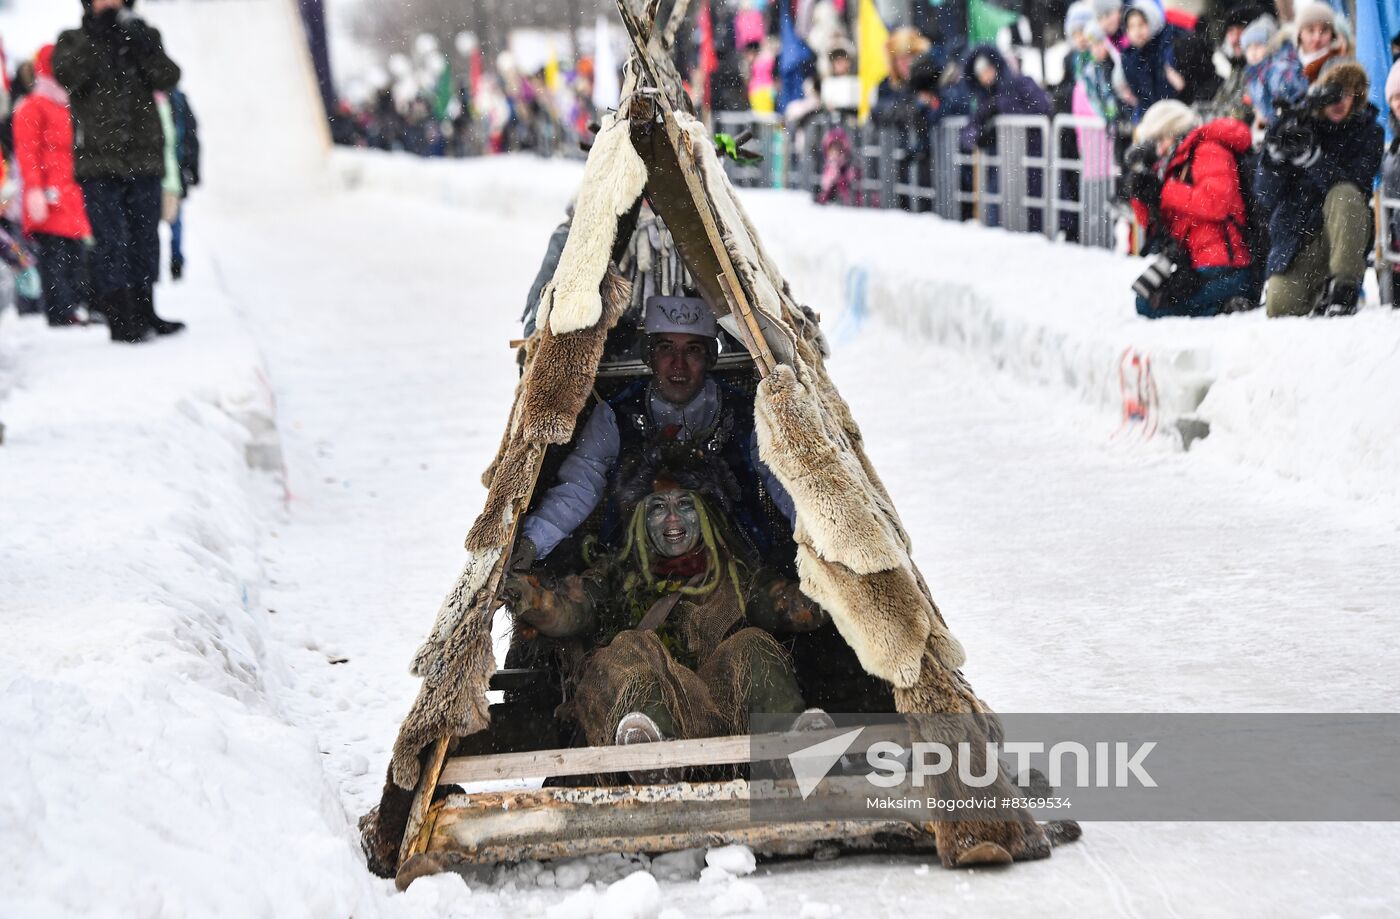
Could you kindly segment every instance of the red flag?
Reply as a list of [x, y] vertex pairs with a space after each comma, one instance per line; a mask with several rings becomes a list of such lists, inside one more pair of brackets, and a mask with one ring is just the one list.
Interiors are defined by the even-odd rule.
[[482, 51], [479, 44], [473, 52], [470, 63], [469, 77], [470, 85], [470, 95], [474, 99], [481, 82], [483, 68], [482, 59]]
[[711, 102], [711, 78], [718, 66], [718, 60], [715, 48], [711, 3], [706, 0], [699, 13], [697, 24], [700, 35], [700, 44], [698, 62], [698, 70], [703, 92], [703, 106], [709, 109]]

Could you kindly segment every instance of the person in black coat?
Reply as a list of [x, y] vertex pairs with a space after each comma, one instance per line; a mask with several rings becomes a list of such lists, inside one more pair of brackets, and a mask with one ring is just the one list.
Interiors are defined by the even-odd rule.
[[1326, 71], [1297, 109], [1277, 120], [1266, 137], [1254, 188], [1261, 205], [1270, 212], [1267, 305], [1270, 317], [1318, 314], [1345, 315], [1356, 311], [1371, 233], [1370, 190], [1381, 166], [1384, 138], [1375, 107], [1367, 101], [1368, 79], [1361, 65], [1347, 60]]
[[163, 335], [181, 330], [184, 324], [161, 319], [154, 310], [154, 285], [160, 269], [159, 221], [161, 217], [165, 138], [153, 93], [171, 91], [179, 81], [180, 69], [166, 54], [159, 32], [132, 13], [133, 0], [83, 0], [84, 14], [81, 27], [60, 34], [53, 58], [55, 77], [69, 93], [75, 131], [75, 175], [82, 187], [96, 243], [91, 263], [92, 305], [107, 317], [112, 341], [130, 343], [142, 342], [152, 333]]

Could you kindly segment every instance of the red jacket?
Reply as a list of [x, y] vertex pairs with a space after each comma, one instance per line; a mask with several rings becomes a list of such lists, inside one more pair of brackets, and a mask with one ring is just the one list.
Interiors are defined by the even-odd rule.
[[34, 91], [25, 97], [15, 109], [12, 122], [16, 157], [24, 190], [45, 189], [49, 199], [49, 216], [43, 223], [33, 223], [28, 206], [22, 207], [24, 214], [23, 229], [26, 234], [40, 233], [80, 240], [92, 235], [81, 189], [74, 178], [73, 129], [71, 113], [64, 99], [66, 95], [52, 77], [52, 46], [42, 50], [36, 58], [36, 71], [40, 78]]
[[1194, 130], [1179, 144], [1166, 170], [1160, 205], [1162, 218], [1171, 237], [1184, 244], [1190, 253], [1194, 268], [1245, 267], [1251, 263], [1245, 232], [1247, 213], [1241, 190], [1236, 157], [1251, 148], [1251, 131], [1244, 123], [1233, 119], [1219, 119]]

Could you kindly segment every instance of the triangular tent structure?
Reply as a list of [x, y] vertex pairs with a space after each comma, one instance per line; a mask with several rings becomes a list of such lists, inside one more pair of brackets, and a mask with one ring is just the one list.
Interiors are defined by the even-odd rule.
[[[844, 825], [781, 831], [742, 823], [743, 782], [692, 783], [670, 788], [551, 788], [484, 794], [443, 794], [444, 786], [552, 766], [567, 774], [610, 772], [620, 761], [597, 762], [598, 751], [637, 750], [613, 747], [538, 754], [539, 746], [506, 740], [481, 741], [493, 732], [529, 732], [524, 717], [490, 718], [487, 689], [530, 691], [496, 670], [491, 628], [515, 534], [550, 455], [568, 446], [595, 386], [606, 339], [628, 300], [627, 284], [611, 267], [620, 222], [642, 195], [665, 221], [702, 295], [752, 356], [755, 422], [760, 455], [794, 499], [796, 563], [803, 592], [825, 608], [855, 659], [902, 713], [991, 713], [960, 674], [964, 651], [951, 636], [910, 554], [910, 544], [889, 495], [866, 456], [859, 429], [825, 370], [824, 343], [814, 314], [799, 305], [757, 236], [724, 173], [708, 129], [692, 115], [666, 48], [675, 26], [654, 30], [655, 6], [619, 0], [624, 22], [633, 40], [620, 110], [604, 117], [585, 168], [570, 234], [553, 278], [542, 295], [537, 331], [526, 344], [524, 369], [499, 452], [485, 474], [487, 504], [467, 537], [468, 560], [412, 666], [423, 685], [395, 743], [384, 800], [362, 823], [372, 868], [397, 873], [401, 886], [420, 874], [468, 864], [622, 849], [657, 850], [716, 842], [787, 843], [788, 852], [826, 836], [860, 836], [860, 830]], [[920, 831], [948, 865], [1043, 857], [1050, 849], [1044, 830], [1022, 814], [1011, 821], [927, 824]], [[704, 828], [689, 833], [675, 806], [715, 809]], [[696, 763], [694, 741], [663, 744], [677, 762]], [[505, 754], [451, 759], [454, 752]]]

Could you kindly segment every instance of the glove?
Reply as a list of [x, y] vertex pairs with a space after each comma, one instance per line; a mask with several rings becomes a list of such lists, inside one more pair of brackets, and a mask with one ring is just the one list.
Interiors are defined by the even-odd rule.
[[1320, 147], [1316, 143], [1315, 133], [1310, 125], [1300, 118], [1288, 117], [1279, 120], [1267, 133], [1264, 142], [1264, 154], [1275, 166], [1287, 163], [1299, 168], [1307, 168], [1316, 163], [1321, 155]]
[[512, 574], [527, 571], [535, 564], [538, 549], [530, 538], [521, 536], [517, 541], [509, 561], [507, 571]]
[[160, 45], [158, 34], [143, 20], [131, 13], [130, 9], [123, 7], [118, 14], [118, 25], [127, 37], [127, 43], [131, 49], [143, 55], [151, 54], [159, 50]]
[[990, 119], [979, 126], [976, 138], [976, 146], [982, 149], [987, 149], [993, 146], [996, 140], [996, 126]]
[[50, 213], [49, 203], [45, 191], [41, 188], [32, 188], [25, 192], [24, 202], [25, 206], [25, 211], [30, 221], [35, 224], [42, 224], [48, 220]]

